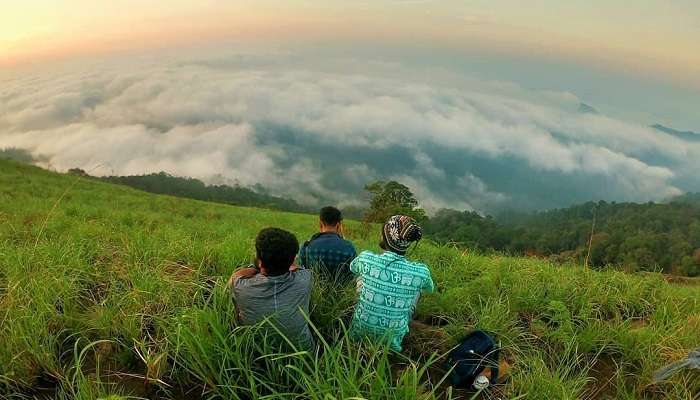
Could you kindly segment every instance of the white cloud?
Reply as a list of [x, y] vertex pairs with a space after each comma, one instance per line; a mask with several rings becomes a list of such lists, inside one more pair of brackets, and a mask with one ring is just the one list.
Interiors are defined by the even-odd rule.
[[[677, 170], [690, 171], [700, 169], [700, 145], [687, 143], [646, 127], [599, 115], [577, 113], [578, 98], [570, 93], [528, 91], [509, 82], [483, 82], [442, 73], [427, 81], [397, 70], [395, 65], [381, 65], [377, 74], [348, 74], [309, 67], [280, 68], [283, 59], [267, 66], [248, 61], [246, 65], [173, 62], [129, 68], [105, 68], [47, 77], [17, 79], [4, 82], [0, 98], [0, 147], [19, 147], [47, 157], [52, 167], [62, 169], [100, 165], [95, 174], [136, 174], [161, 171], [207, 179], [219, 176], [249, 185], [261, 182], [275, 193], [311, 203], [315, 195], [347, 200], [348, 193], [323, 187], [323, 168], [312, 153], [280, 164], [286, 153], [286, 144], [262, 143], [259, 130], [262, 123], [303, 132], [313, 143], [373, 148], [392, 154], [399, 148], [410, 150], [405, 156], [414, 160], [416, 169], [400, 174], [426, 204], [466, 208], [505, 201], [511, 196], [488, 188], [491, 183], [467, 171], [456, 176], [439, 165], [440, 155], [422, 150], [427, 145], [464, 152], [465, 157], [508, 158], [526, 163], [536, 174], [543, 171], [565, 177], [580, 173], [619, 184], [613, 192], [642, 200], [662, 198], [680, 192]], [[345, 175], [353, 173], [369, 180], [389, 177], [382, 170], [355, 159], [353, 154], [342, 154], [336, 162], [346, 165]], [[428, 189], [431, 182], [451, 182], [458, 194], [451, 196]], [[358, 176], [345, 176], [346, 180], [359, 187]], [[653, 166], [649, 159], [660, 159], [664, 161]]]
[[209, 178], [221, 174], [227, 178], [236, 180], [245, 185], [253, 185], [260, 182], [281, 182], [275, 163], [253, 143], [251, 126], [245, 125], [224, 125], [213, 128], [198, 126], [178, 126], [164, 133], [138, 125], [126, 125], [108, 128], [102, 128], [90, 123], [79, 123], [48, 130], [0, 135], [0, 147], [13, 147], [25, 148], [36, 154], [44, 154], [49, 157], [45, 164], [59, 170], [66, 170], [73, 167], [80, 167], [99, 175], [113, 174], [126, 175], [166, 171], [177, 175], [203, 177]]

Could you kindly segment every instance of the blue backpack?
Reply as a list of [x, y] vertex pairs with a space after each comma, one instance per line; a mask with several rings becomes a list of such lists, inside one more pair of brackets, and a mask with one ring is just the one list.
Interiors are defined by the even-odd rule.
[[498, 380], [499, 368], [499, 361], [500, 349], [494, 339], [487, 333], [483, 331], [477, 330], [468, 334], [463, 338], [458, 346], [449, 353], [445, 365], [446, 369], [454, 368], [450, 376], [451, 384], [458, 388], [470, 388], [476, 378], [488, 367], [491, 371], [490, 384], [496, 384]]

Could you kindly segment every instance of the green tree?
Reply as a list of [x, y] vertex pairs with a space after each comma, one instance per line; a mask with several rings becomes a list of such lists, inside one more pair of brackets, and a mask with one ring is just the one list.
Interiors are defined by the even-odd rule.
[[682, 259], [679, 272], [683, 275], [691, 277], [695, 277], [700, 275], [700, 264], [696, 262], [697, 260], [690, 256], [686, 256]]
[[36, 161], [32, 155], [27, 150], [16, 148], [11, 147], [9, 148], [0, 148], [0, 159], [7, 159], [22, 163], [30, 164]]
[[418, 202], [408, 187], [396, 181], [376, 181], [365, 186], [365, 190], [371, 195], [369, 207], [365, 216], [365, 220], [369, 222], [385, 222], [390, 216], [400, 214], [407, 215], [412, 217], [420, 222], [424, 222], [427, 218], [424, 210], [418, 207]]

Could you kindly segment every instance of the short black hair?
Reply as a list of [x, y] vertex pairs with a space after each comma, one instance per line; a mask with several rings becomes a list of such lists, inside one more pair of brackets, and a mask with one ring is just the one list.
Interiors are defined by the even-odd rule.
[[263, 266], [267, 271], [270, 276], [281, 275], [287, 272], [293, 263], [299, 248], [299, 244], [297, 238], [290, 232], [277, 228], [264, 228], [257, 234], [255, 245], [257, 258], [262, 261]]
[[332, 206], [323, 207], [320, 211], [319, 216], [320, 220], [323, 224], [331, 226], [336, 225], [342, 221], [342, 216], [341, 211], [337, 208]]

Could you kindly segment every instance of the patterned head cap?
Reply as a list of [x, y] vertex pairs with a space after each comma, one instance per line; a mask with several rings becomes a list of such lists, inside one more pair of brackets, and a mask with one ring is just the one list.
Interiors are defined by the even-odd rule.
[[422, 238], [422, 229], [414, 219], [405, 215], [396, 215], [389, 218], [383, 227], [383, 237], [389, 249], [399, 254], [405, 254], [408, 248], [412, 242], [416, 242]]

